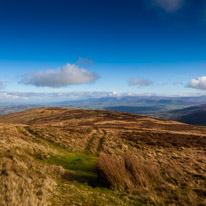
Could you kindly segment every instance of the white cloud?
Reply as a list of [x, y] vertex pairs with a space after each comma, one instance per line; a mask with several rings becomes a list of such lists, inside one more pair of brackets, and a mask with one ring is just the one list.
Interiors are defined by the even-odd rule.
[[[77, 100], [94, 99], [112, 97], [118, 98], [129, 97], [146, 97], [151, 98], [160, 96], [154, 93], [141, 93], [123, 92], [113, 91], [109, 92], [99, 91], [95, 91], [91, 92], [87, 91], [74, 91], [72, 92], [55, 92], [47, 93], [41, 92], [43, 93], [31, 92], [0, 92], [0, 100], [6, 102], [12, 102], [19, 103], [17, 102], [26, 103], [33, 103], [37, 104], [46, 103], [62, 102], [67, 101]], [[162, 96], [169, 97], [192, 97], [206, 95], [206, 94], [203, 90], [202, 92], [194, 93], [188, 93], [177, 95], [164, 95]]]
[[6, 92], [1, 92], [0, 95], [0, 100], [13, 100], [22, 99], [20, 98], [25, 99], [17, 95], [13, 94], [13, 95]]
[[33, 102], [38, 102], [38, 103], [50, 101], [51, 102], [60, 101], [58, 102], [69, 100], [77, 100], [90, 99], [90, 98], [94, 99], [101, 98], [114, 97], [118, 97], [139, 96], [152, 96], [156, 95], [151, 93], [141, 94], [129, 92], [123, 92], [113, 91], [109, 92], [103, 91], [91, 91], [93, 92], [85, 91], [74, 91], [72, 92], [54, 92], [48, 93], [44, 92], [40, 93], [36, 92], [0, 92], [0, 100], [21, 100], [19, 101], [25, 100]]
[[39, 87], [51, 87], [56, 88], [65, 87], [69, 85], [82, 84], [89, 83], [94, 81], [99, 77], [95, 73], [87, 71], [86, 69], [82, 68], [80, 68], [74, 64], [67, 64], [67, 65], [61, 68], [56, 69], [56, 70], [51, 69], [53, 70], [40, 71], [27, 74], [24, 75], [19, 83], [22, 83], [26, 85], [33, 85]]
[[157, 6], [163, 9], [167, 12], [174, 12], [181, 8], [183, 6], [184, 2], [184, 0], [152, 0], [153, 5]]
[[152, 84], [152, 82], [148, 80], [138, 78], [138, 77], [134, 78], [133, 78], [128, 81], [129, 86], [136, 86], [137, 85], [141, 87], [144, 86], [148, 86]]
[[114, 97], [132, 96], [136, 96], [138, 95], [137, 93], [121, 92], [113, 91], [109, 92], [99, 91], [88, 92], [82, 91], [76, 91], [74, 92], [70, 92], [54, 93], [50, 93], [51, 96], [58, 97], [68, 97], [74, 99], [80, 99], [97, 98]]
[[189, 87], [202, 90], [206, 90], [206, 76], [201, 76], [203, 77], [197, 77], [199, 78], [193, 79], [191, 80], [188, 86]]

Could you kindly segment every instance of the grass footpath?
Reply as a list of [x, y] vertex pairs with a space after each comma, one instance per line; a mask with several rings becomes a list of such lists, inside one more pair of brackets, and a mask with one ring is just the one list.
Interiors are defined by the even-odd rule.
[[96, 163], [97, 157], [95, 156], [83, 153], [72, 153], [58, 145], [54, 144], [50, 142], [43, 142], [51, 147], [54, 153], [50, 154], [47, 158], [37, 157], [38, 161], [45, 164], [60, 166], [64, 167], [65, 173], [57, 181], [57, 188], [53, 195], [51, 201], [51, 205], [60, 206], [73, 206], [79, 205], [90, 206], [97, 206], [128, 205], [132, 205], [137, 206], [144, 205], [137, 196], [128, 194], [123, 192], [115, 191], [109, 189], [104, 186], [99, 180], [98, 175], [96, 171]]

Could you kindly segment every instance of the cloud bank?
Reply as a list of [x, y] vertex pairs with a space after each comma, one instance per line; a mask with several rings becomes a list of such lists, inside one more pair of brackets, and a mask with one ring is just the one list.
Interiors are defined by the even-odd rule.
[[11, 100], [20, 100], [18, 101], [26, 100], [26, 102], [31, 102], [29, 101], [41, 103], [42, 102], [48, 102], [46, 101], [53, 102], [57, 101], [76, 100], [81, 100], [88, 99], [93, 98], [91, 99], [110, 97], [114, 97], [143, 96], [152, 96], [156, 95], [151, 93], [141, 94], [129, 92], [123, 92], [113, 91], [109, 92], [105, 91], [91, 91], [93, 92], [85, 91], [74, 91], [72, 92], [53, 92], [49, 93], [39, 92], [0, 92], [0, 100], [6, 100], [4, 101]]
[[[0, 99], [2, 102], [23, 103], [33, 103], [37, 104], [46, 103], [50, 103], [80, 100], [90, 99], [94, 99], [112, 97], [118, 98], [129, 97], [153, 97], [157, 96], [161, 97], [157, 94], [153, 93], [141, 93], [123, 92], [113, 91], [109, 92], [99, 91], [91, 91], [93, 92], [85, 91], [74, 91], [72, 92], [55, 92], [47, 93], [41, 92], [43, 93], [33, 92], [0, 92]], [[169, 97], [195, 97], [199, 96], [206, 95], [205, 91], [200, 92], [191, 94], [187, 93], [179, 95], [174, 95], [170, 96], [164, 95], [162, 96]]]
[[129, 86], [138, 86], [143, 87], [144, 86], [148, 86], [152, 84], [152, 82], [148, 80], [138, 78], [138, 77], [134, 78], [133, 78], [128, 81]]
[[181, 8], [183, 6], [184, 2], [184, 0], [152, 0], [152, 3], [153, 5], [161, 8], [167, 12], [174, 12]]
[[188, 87], [202, 90], [206, 90], [206, 76], [201, 76], [203, 77], [199, 77], [195, 79], [192, 79], [189, 84]]
[[3, 101], [12, 100], [27, 100], [29, 99], [25, 96], [20, 96], [22, 95], [18, 96], [20, 95], [14, 93], [12, 94], [13, 93], [4, 92], [0, 92], [0, 100], [5, 100]]
[[69, 85], [73, 85], [89, 83], [94, 81], [99, 78], [98, 77], [95, 73], [87, 71], [86, 69], [82, 68], [80, 68], [74, 64], [67, 64], [67, 65], [61, 68], [59, 68], [55, 70], [51, 70], [41, 71], [30, 73], [24, 75], [19, 83], [21, 83], [27, 85], [33, 85], [39, 87], [47, 87], [58, 88], [65, 87]]

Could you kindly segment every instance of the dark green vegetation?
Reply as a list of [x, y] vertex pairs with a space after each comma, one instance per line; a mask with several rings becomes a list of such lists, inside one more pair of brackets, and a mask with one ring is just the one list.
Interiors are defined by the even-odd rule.
[[75, 180], [81, 183], [86, 183], [91, 186], [93, 187], [102, 186], [98, 179], [98, 176], [96, 170], [96, 161], [97, 157], [91, 155], [87, 155], [83, 153], [73, 153], [65, 152], [65, 154], [63, 155], [52, 155], [47, 158], [40, 161], [53, 165], [61, 166], [68, 171], [72, 171], [64, 176], [66, 177], [68, 174], [70, 180]]
[[56, 108], [40, 108], [27, 111], [6, 115], [0, 117], [0, 183], [1, 187], [0, 200], [0, 205], [23, 206], [52, 205], [56, 206], [71, 205], [105, 206], [110, 205], [188, 205], [201, 206], [206, 203], [205, 193], [206, 183], [205, 179], [206, 169], [206, 128], [146, 117], [138, 115], [110, 111]]

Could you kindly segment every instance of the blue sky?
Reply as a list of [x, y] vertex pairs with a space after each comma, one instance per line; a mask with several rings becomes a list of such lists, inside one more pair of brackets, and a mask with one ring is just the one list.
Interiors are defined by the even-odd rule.
[[97, 0], [0, 0], [0, 101], [43, 101], [75, 99], [98, 96], [96, 92], [101, 96], [134, 95], [163, 95], [167, 96], [198, 95], [206, 94], [206, 58], [205, 54], [206, 42], [206, 2], [202, 0], [108, 0], [101, 1]]

